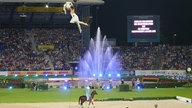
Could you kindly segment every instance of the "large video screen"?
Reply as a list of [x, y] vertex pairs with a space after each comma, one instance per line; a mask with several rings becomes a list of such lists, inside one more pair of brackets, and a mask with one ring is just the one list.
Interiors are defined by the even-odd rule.
[[160, 42], [160, 16], [154, 15], [150, 15], [152, 16], [127, 16], [127, 26], [128, 24], [127, 28], [128, 34], [127, 32], [128, 36], [128, 42]]

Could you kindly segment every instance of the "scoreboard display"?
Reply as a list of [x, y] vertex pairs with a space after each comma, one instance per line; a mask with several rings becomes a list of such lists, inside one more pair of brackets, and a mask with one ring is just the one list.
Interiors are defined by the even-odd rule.
[[153, 16], [127, 16], [127, 28], [128, 34], [127, 32], [128, 38], [128, 42], [160, 42], [160, 17], [156, 15], [151, 15]]

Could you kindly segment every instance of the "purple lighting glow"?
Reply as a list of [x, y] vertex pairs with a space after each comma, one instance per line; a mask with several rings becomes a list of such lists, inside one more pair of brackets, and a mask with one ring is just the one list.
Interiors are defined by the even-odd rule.
[[120, 61], [117, 57], [117, 53], [113, 54], [113, 50], [112, 50], [111, 46], [109, 46], [105, 35], [103, 39], [102, 40], [101, 35], [100, 28], [98, 28], [97, 33], [95, 40], [91, 39], [90, 41], [89, 48], [86, 52], [83, 57], [80, 61], [79, 66], [79, 77], [84, 77], [88, 78], [93, 77], [99, 78], [104, 77], [109, 77], [108, 75], [116, 77], [117, 74], [119, 69], [120, 69]]

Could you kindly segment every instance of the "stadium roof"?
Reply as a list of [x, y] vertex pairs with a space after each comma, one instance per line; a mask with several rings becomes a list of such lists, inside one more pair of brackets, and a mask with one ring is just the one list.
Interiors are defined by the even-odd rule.
[[75, 2], [76, 1], [79, 3], [77, 4], [91, 5], [99, 5], [104, 4], [104, 1], [102, 0], [0, 0], [0, 2], [11, 3], [65, 3], [67, 1]]
[[[70, 16], [69, 14], [65, 15], [62, 12], [62, 8], [63, 4], [67, 1], [72, 1], [73, 3], [76, 1], [72, 0], [0, 0], [0, 27], [11, 26], [11, 27], [16, 26], [24, 25], [27, 26], [30, 24], [39, 26], [40, 25], [55, 25], [62, 26], [69, 25]], [[79, 9], [83, 6], [89, 6], [100, 5], [104, 4], [104, 1], [102, 0], [77, 0], [76, 4], [78, 4], [78, 9]], [[45, 9], [45, 4], [49, 4], [51, 6], [47, 9]], [[77, 11], [77, 14], [79, 14], [79, 11]]]

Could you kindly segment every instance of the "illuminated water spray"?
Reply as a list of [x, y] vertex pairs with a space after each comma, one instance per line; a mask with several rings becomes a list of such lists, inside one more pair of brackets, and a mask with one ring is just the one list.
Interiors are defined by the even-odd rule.
[[98, 28], [95, 40], [93, 39], [90, 40], [89, 48], [86, 52], [81, 60], [80, 59], [79, 66], [79, 77], [90, 78], [94, 78], [92, 77], [99, 78], [104, 77], [104, 78], [108, 77], [107, 78], [119, 77], [120, 75], [118, 72], [118, 71], [120, 67], [120, 62], [118, 58], [117, 57], [117, 53], [113, 54], [113, 50], [112, 50], [111, 46], [109, 46], [107, 41], [106, 36], [102, 39], [101, 32], [100, 33], [100, 28]]

